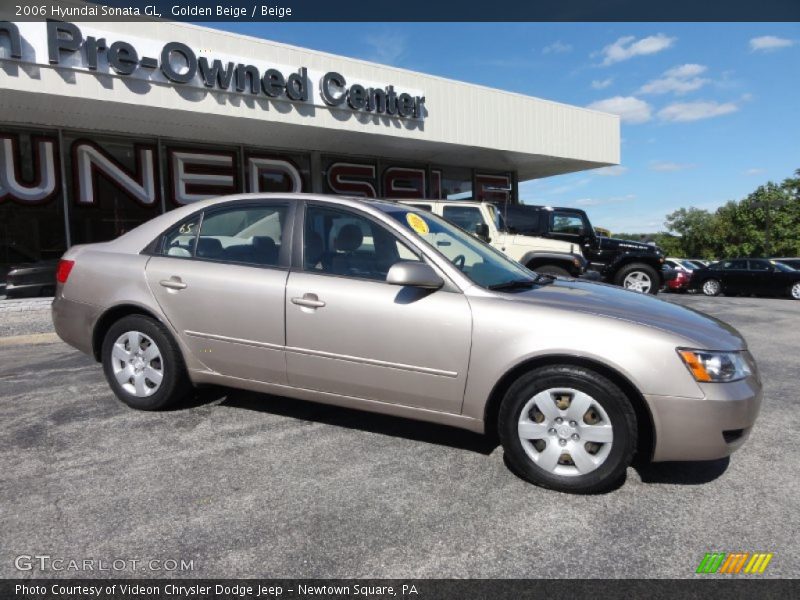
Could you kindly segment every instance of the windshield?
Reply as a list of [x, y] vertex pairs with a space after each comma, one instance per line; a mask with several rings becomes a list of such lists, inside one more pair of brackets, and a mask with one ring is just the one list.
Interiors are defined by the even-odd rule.
[[695, 270], [699, 267], [693, 263], [687, 260], [683, 260], [678, 262], [687, 269], [691, 271]]
[[417, 235], [425, 242], [451, 262], [476, 284], [486, 288], [502, 286], [511, 282], [520, 282], [533, 283], [536, 279], [536, 275], [519, 264], [507, 258], [503, 254], [461, 229], [430, 213], [411, 209], [401, 205], [394, 207], [385, 206], [381, 208], [403, 226]]

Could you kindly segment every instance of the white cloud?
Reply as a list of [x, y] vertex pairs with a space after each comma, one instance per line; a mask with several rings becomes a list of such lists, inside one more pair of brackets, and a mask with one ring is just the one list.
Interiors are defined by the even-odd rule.
[[385, 32], [381, 34], [373, 34], [367, 35], [364, 41], [372, 49], [369, 59], [376, 62], [392, 65], [397, 64], [400, 59], [405, 55], [407, 46], [407, 41], [405, 36], [397, 32]]
[[642, 38], [638, 40], [633, 36], [629, 36], [621, 37], [613, 43], [606, 46], [600, 52], [603, 58], [602, 65], [606, 66], [638, 56], [654, 54], [662, 51], [672, 46], [676, 38], [667, 36], [660, 32], [659, 34]]
[[689, 169], [696, 167], [695, 164], [678, 163], [667, 161], [654, 161], [649, 164], [649, 169], [653, 171], [664, 172], [671, 172]]
[[766, 169], [762, 168], [750, 168], [746, 170], [745, 169], [744, 174], [750, 176], [760, 175], [766, 172]]
[[633, 194], [626, 194], [628, 195], [605, 198], [584, 198], [578, 199], [573, 202], [576, 206], [582, 206], [587, 207], [598, 206], [628, 202], [635, 200], [636, 196]]
[[782, 38], [770, 35], [751, 38], [749, 42], [751, 51], [756, 52], [758, 51], [765, 52], [773, 51], [779, 49], [793, 46], [796, 42], [790, 39]]
[[734, 103], [730, 102], [724, 103], [719, 103], [715, 101], [698, 101], [696, 102], [674, 103], [660, 110], [658, 114], [659, 118], [665, 121], [676, 122], [690, 122], [729, 114], [738, 111], [738, 106]]
[[677, 66], [664, 72], [661, 78], [652, 80], [641, 87], [638, 93], [643, 94], [663, 94], [667, 93], [684, 94], [699, 89], [711, 81], [710, 80], [699, 76], [707, 70], [707, 66], [696, 64], [686, 64]]
[[628, 171], [627, 167], [620, 165], [615, 165], [613, 166], [605, 167], [593, 170], [591, 174], [602, 176], [619, 176], [623, 174]]
[[649, 121], [652, 117], [652, 110], [650, 105], [646, 102], [634, 97], [615, 96], [610, 98], [594, 102], [586, 107], [590, 109], [619, 115], [623, 122], [634, 124], [643, 123]]
[[557, 54], [570, 52], [574, 48], [570, 44], [562, 42], [558, 40], [546, 46], [542, 49], [542, 54]]
[[608, 78], [600, 80], [592, 80], [591, 86], [593, 89], [600, 90], [608, 88], [613, 82], [613, 78]]

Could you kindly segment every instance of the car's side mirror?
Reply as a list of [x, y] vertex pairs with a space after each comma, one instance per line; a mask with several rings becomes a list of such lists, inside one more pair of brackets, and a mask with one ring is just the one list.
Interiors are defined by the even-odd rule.
[[387, 274], [386, 282], [393, 285], [416, 287], [426, 289], [439, 289], [444, 285], [444, 281], [430, 265], [420, 262], [402, 261], [392, 265]]
[[475, 228], [475, 233], [477, 237], [487, 243], [491, 241], [489, 228], [488, 224], [484, 223], [478, 223]]

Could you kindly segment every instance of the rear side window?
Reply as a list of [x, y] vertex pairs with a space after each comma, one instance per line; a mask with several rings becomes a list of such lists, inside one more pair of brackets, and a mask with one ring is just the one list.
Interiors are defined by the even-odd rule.
[[769, 261], [759, 260], [749, 260], [749, 266], [750, 270], [759, 271], [769, 271], [771, 267]]
[[164, 235], [161, 254], [169, 256], [187, 258], [194, 256], [194, 252], [200, 221], [200, 213], [186, 221], [182, 222]]
[[579, 235], [584, 232], [583, 222], [582, 218], [578, 215], [567, 213], [553, 213], [552, 222], [552, 231], [556, 233]]
[[539, 231], [539, 216], [540, 214], [538, 210], [532, 210], [520, 207], [510, 206], [502, 208], [500, 212], [505, 218], [506, 225], [511, 232], [530, 233]]
[[287, 212], [287, 206], [270, 205], [266, 206], [241, 206], [205, 214], [198, 235], [194, 257], [208, 260], [265, 266], [278, 266], [283, 229]]
[[723, 261], [721, 264], [721, 268], [725, 270], [747, 270], [747, 260], [732, 260], [730, 261]]

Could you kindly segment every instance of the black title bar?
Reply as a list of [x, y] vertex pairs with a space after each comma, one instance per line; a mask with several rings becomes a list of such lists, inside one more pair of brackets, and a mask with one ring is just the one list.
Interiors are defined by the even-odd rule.
[[796, 0], [629, 0], [488, 0], [481, 1], [449, 0], [405, 0], [401, 2], [355, 2], [323, 0], [106, 0], [102, 3], [77, 0], [64, 1], [0, 0], [0, 20], [30, 20], [53, 19], [80, 21], [119, 21], [156, 18], [192, 22], [228, 21], [364, 22], [387, 21], [410, 22], [499, 22], [503, 21], [580, 22], [800, 22], [800, 1]]

